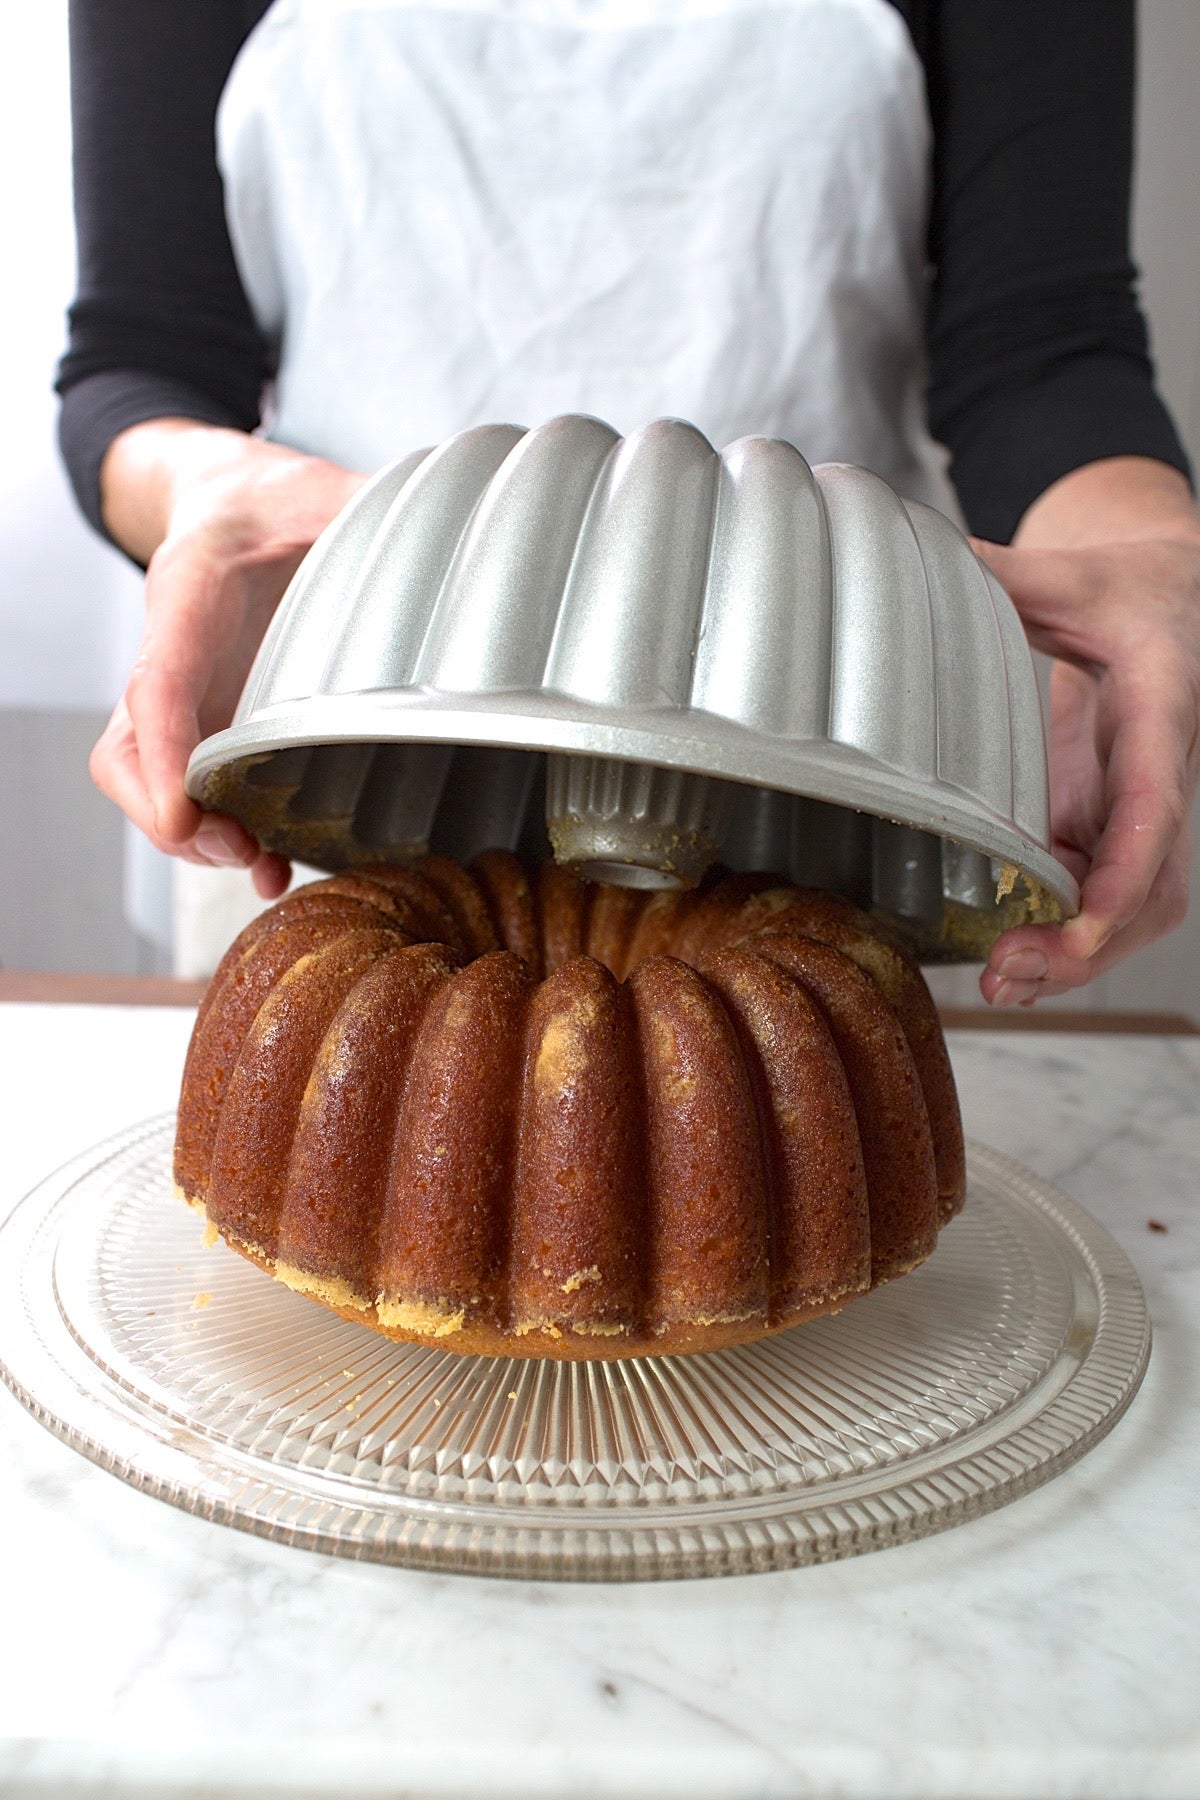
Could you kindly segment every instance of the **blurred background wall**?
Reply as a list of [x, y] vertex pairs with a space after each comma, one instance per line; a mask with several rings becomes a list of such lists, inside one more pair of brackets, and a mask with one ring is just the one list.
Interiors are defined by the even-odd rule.
[[0, 386], [4, 418], [0, 451], [0, 965], [17, 968], [134, 970], [155, 960], [123, 920], [123, 836], [118, 814], [91, 788], [86, 767], [88, 751], [117, 695], [137, 647], [141, 581], [123, 558], [96, 539], [78, 516], [57, 461], [54, 438], [56, 406], [50, 387], [74, 280], [65, 0], [51, 0], [13, 15], [6, 25], [7, 53], [0, 61], [0, 164], [6, 171], [0, 202], [9, 278], [0, 284]]
[[[137, 646], [141, 581], [120, 556], [93, 537], [76, 514], [56, 457], [51, 379], [73, 283], [65, 0], [49, 0], [13, 15], [6, 33], [8, 54], [0, 63], [0, 166], [10, 173], [3, 192], [0, 240], [11, 248], [10, 279], [0, 285], [0, 389], [5, 417], [0, 442], [0, 964], [11, 968], [150, 972], [169, 967], [169, 952], [129, 924], [124, 895], [163, 880], [161, 868], [132, 848], [116, 811], [91, 788], [86, 756], [118, 694]], [[1141, 0], [1139, 112], [1134, 231], [1162, 387], [1200, 469], [1200, 126], [1195, 105], [1200, 72], [1200, 0]], [[1200, 1019], [1200, 904], [1183, 930], [1076, 997], [1072, 1006], [1185, 1010]], [[967, 1005], [977, 998], [972, 973], [940, 972], [939, 997]], [[1193, 891], [1200, 890], [1200, 850], [1194, 858]]]

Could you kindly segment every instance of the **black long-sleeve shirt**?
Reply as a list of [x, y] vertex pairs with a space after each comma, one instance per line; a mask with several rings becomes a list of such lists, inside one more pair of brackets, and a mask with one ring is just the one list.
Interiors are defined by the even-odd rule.
[[[1115, 455], [1151, 456], [1188, 473], [1186, 453], [1156, 391], [1128, 242], [1134, 46], [1133, 0], [896, 0], [924, 63], [934, 132], [928, 333], [930, 427], [951, 452], [951, 473], [968, 521], [980, 535], [1007, 542], [1028, 505], [1059, 477], [1088, 462]], [[216, 107], [236, 53], [267, 5], [261, 0], [71, 0], [71, 56], [79, 284], [59, 373], [61, 447], [82, 509], [100, 530], [99, 471], [105, 451], [118, 433], [150, 418], [172, 415], [248, 430], [256, 426], [272, 357], [242, 290], [227, 231], [213, 139]]]

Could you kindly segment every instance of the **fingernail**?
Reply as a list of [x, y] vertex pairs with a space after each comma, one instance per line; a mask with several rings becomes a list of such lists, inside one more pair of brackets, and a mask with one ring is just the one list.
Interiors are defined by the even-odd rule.
[[997, 989], [992, 1002], [993, 1006], [1002, 1008], [1019, 1005], [1035, 997], [1038, 991], [1038, 983], [1033, 981], [1003, 980]]
[[1049, 971], [1049, 964], [1045, 953], [1035, 947], [1028, 947], [1010, 953], [1000, 965], [997, 972], [1002, 980], [1036, 981], [1045, 978]]
[[225, 867], [245, 866], [251, 858], [244, 852], [233, 848], [218, 827], [209, 825], [200, 827], [195, 839], [195, 848], [212, 864]]

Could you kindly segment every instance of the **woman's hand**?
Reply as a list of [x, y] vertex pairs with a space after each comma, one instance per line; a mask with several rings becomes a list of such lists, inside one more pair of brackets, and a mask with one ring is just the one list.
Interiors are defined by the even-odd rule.
[[230, 817], [203, 812], [183, 791], [188, 757], [201, 739], [229, 723], [258, 647], [288, 582], [309, 546], [361, 484], [363, 476], [239, 432], [200, 426], [185, 420], [155, 420], [123, 432], [107, 451], [101, 481], [105, 522], [116, 541], [146, 566], [146, 619], [142, 641], [126, 689], [90, 758], [91, 776], [160, 849], [201, 864], [250, 867], [259, 895], [273, 899], [286, 889], [290, 868], [282, 858], [262, 851], [246, 829]]
[[1082, 985], [1180, 924], [1187, 913], [1191, 806], [1200, 773], [1200, 519], [1182, 477], [1162, 464], [1124, 457], [1086, 467], [1061, 480], [1029, 510], [1012, 548], [975, 544], [1013, 599], [1032, 644], [1057, 659], [1051, 678], [1050, 770], [1052, 850], [1081, 883], [1081, 912], [1064, 926], [1020, 926], [998, 940], [980, 983], [985, 998], [997, 1005], [1029, 1004]]

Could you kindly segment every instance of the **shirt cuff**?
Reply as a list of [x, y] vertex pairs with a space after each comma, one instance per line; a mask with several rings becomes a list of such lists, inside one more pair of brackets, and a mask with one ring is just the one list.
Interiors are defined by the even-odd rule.
[[951, 475], [970, 528], [975, 534], [998, 543], [1009, 543], [1028, 507], [1057, 480], [1085, 464], [1120, 456], [1146, 457], [1165, 463], [1192, 479], [1190, 463], [1172, 419], [1149, 378], [1144, 360], [1115, 353], [1092, 353], [1061, 361], [1033, 381], [1006, 386], [972, 408], [969, 429], [945, 433], [951, 453]]

